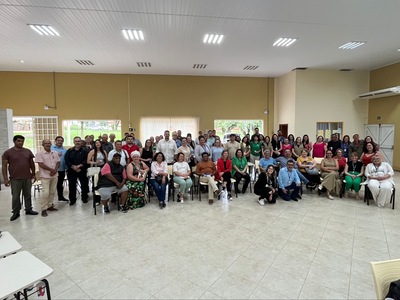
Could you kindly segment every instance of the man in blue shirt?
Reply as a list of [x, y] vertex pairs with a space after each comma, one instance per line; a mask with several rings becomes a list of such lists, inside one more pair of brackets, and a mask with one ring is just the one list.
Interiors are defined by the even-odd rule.
[[279, 172], [278, 180], [279, 190], [279, 195], [282, 199], [287, 201], [291, 200], [298, 201], [300, 188], [300, 179], [294, 167], [294, 161], [288, 161], [286, 167], [282, 168]]
[[278, 157], [276, 160], [277, 163], [280, 163], [280, 167], [282, 168], [287, 166], [288, 161], [290, 161], [294, 162], [294, 167], [297, 174], [300, 179], [300, 181], [304, 183], [309, 188], [314, 189], [318, 186], [316, 185], [318, 184], [312, 183], [297, 169], [297, 165], [295, 161], [293, 160], [292, 156], [292, 152], [288, 149], [286, 149], [283, 156]]
[[271, 151], [268, 149], [267, 148], [264, 152], [264, 157], [260, 159], [259, 164], [260, 171], [263, 173], [266, 173], [266, 171], [269, 165], [274, 165], [272, 166], [276, 167], [276, 161], [275, 159], [271, 157]]
[[58, 171], [57, 191], [58, 197], [58, 201], [70, 201], [63, 196], [65, 173], [65, 172], [67, 168], [66, 166], [65, 159], [65, 154], [67, 150], [63, 147], [64, 138], [61, 136], [57, 136], [55, 139], [55, 144], [51, 146], [51, 150], [52, 150], [58, 153], [60, 159], [60, 163]]

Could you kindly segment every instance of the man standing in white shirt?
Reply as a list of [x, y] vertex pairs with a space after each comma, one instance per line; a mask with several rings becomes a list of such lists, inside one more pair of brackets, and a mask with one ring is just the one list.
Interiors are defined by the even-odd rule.
[[158, 143], [157, 148], [157, 152], [161, 152], [164, 154], [166, 162], [170, 165], [174, 163], [174, 156], [177, 149], [177, 146], [175, 142], [176, 141], [170, 140], [170, 132], [167, 130], [165, 130], [164, 135], [164, 139], [160, 140]]
[[51, 143], [49, 139], [45, 139], [41, 142], [44, 150], [37, 153], [35, 159], [39, 166], [39, 174], [42, 186], [43, 193], [41, 200], [41, 213], [42, 217], [47, 217], [47, 211], [56, 211], [59, 210], [55, 208], [53, 202], [54, 198], [57, 188], [58, 175], [58, 171], [60, 163], [60, 159], [58, 153], [52, 150], [51, 149]]
[[115, 148], [108, 153], [108, 161], [112, 161], [113, 160], [113, 156], [116, 152], [117, 153], [121, 155], [120, 164], [121, 165], [124, 167], [129, 163], [129, 156], [126, 150], [122, 149], [122, 141], [118, 140], [116, 141], [115, 142]]

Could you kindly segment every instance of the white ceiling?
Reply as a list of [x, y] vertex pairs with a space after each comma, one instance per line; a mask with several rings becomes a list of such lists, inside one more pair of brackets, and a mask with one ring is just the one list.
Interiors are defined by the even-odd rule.
[[[297, 67], [307, 67], [315, 69], [340, 69], [371, 70], [400, 60], [400, 33], [400, 0], [196, 0], [69, 0], [0, 0], [0, 71], [39, 71], [105, 73], [157, 74], [274, 77], [282, 75]], [[25, 24], [43, 24], [52, 26], [62, 35], [58, 37], [40, 36]], [[146, 41], [126, 41], [121, 32], [122, 28], [143, 29]], [[218, 33], [226, 35], [221, 45], [204, 45], [202, 40], [205, 33]], [[284, 49], [272, 47], [273, 41], [282, 36], [300, 39], [292, 46]], [[340, 45], [353, 40], [366, 41], [365, 45], [351, 51], [337, 49]], [[80, 66], [76, 60], [92, 60], [95, 66]], [[139, 68], [136, 62], [151, 62], [152, 68]], [[260, 66], [254, 71], [242, 70], [247, 65]], [[193, 64], [207, 64], [206, 69], [193, 69]]]

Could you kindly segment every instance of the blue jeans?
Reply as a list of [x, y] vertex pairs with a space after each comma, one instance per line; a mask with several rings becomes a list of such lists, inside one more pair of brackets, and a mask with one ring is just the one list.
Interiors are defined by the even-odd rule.
[[[279, 196], [284, 200], [288, 201], [299, 196], [300, 186], [297, 186], [295, 182], [292, 182], [291, 185], [285, 187], [286, 191], [287, 189], [287, 193], [282, 192], [282, 189], [279, 189]], [[291, 192], [290, 194], [290, 190], [294, 190]]]
[[162, 184], [160, 184], [154, 179], [150, 179], [150, 183], [152, 186], [156, 194], [159, 201], [161, 202], [165, 202], [166, 188], [167, 184], [166, 183]]
[[296, 168], [296, 170], [301, 182], [305, 183], [303, 184], [308, 184], [309, 180], [298, 170]]

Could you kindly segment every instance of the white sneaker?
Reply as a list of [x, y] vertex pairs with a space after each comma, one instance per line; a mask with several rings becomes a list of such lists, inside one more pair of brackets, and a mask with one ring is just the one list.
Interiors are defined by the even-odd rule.
[[321, 183], [318, 187], [319, 190], [322, 190], [323, 188], [322, 184]]
[[258, 199], [258, 203], [263, 206], [265, 205], [265, 203], [264, 199], [260, 199], [259, 201]]
[[327, 196], [329, 200], [335, 200], [333, 199], [335, 198], [330, 195]]

